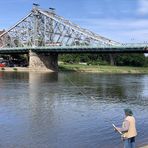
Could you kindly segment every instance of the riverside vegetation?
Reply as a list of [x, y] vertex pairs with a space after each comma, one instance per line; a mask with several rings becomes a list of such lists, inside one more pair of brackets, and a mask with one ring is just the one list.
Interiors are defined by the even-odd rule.
[[[110, 73], [148, 73], [148, 56], [146, 56], [143, 54], [119, 54], [92, 54], [84, 53], [86, 54], [79, 53], [76, 54], [60, 54], [59, 57], [59, 61], [61, 61], [59, 65], [59, 70], [62, 71], [72, 71], [91, 72]], [[23, 61], [26, 63], [28, 63], [28, 57], [25, 55], [19, 55], [13, 54], [15, 55], [0, 55], [3, 59], [9, 59], [11, 56], [11, 59], [15, 59], [19, 61]], [[5, 72], [5, 68], [1, 68], [0, 70]], [[18, 69], [13, 68], [14, 72], [15, 71]], [[23, 69], [19, 68], [18, 68], [19, 71]], [[24, 70], [29, 70], [26, 68], [24, 68]], [[7, 69], [10, 70], [12, 69]]]
[[[62, 61], [59, 67], [60, 70], [63, 71], [80, 71], [91, 72], [110, 73], [148, 73], [148, 57], [147, 57], [143, 54], [111, 54], [113, 55], [105, 54], [63, 54], [62, 56], [61, 54], [59, 58], [61, 62]], [[112, 64], [114, 65], [109, 64], [111, 63], [111, 56], [112, 58]]]
[[85, 72], [89, 72], [104, 73], [139, 73], [148, 74], [148, 67], [137, 67], [121, 66], [109, 66], [105, 65], [107, 66], [99, 65], [89, 65], [73, 64], [63, 64], [65, 63], [59, 65], [59, 70], [62, 71], [70, 71]]

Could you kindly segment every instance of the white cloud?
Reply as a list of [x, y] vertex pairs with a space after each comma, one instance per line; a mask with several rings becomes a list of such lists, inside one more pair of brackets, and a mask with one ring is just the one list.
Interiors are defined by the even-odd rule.
[[147, 15], [148, 13], [148, 0], [138, 0], [138, 14], [143, 15]]
[[143, 29], [147, 30], [148, 33], [148, 20], [146, 19], [124, 19], [120, 20], [119, 18], [119, 20], [115, 19], [94, 19], [88, 18], [90, 19], [74, 19], [75, 22], [77, 22], [77, 24], [82, 24], [79, 26], [83, 25], [84, 27], [99, 28], [97, 29], [101, 28], [101, 29], [105, 28], [109, 30], [143, 30]]
[[94, 32], [106, 37], [122, 42], [143, 42], [148, 41], [148, 20], [144, 19], [123, 19], [119, 20], [115, 19], [93, 19], [89, 18], [91, 19], [74, 19], [74, 22], [77, 22], [81, 27], [86, 28], [93, 31]]

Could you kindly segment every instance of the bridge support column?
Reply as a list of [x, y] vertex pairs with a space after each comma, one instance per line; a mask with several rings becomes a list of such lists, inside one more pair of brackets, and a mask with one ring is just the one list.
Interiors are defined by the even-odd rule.
[[46, 71], [57, 72], [58, 70], [58, 53], [37, 53], [30, 50], [29, 55], [29, 66], [30, 70], [41, 71]]
[[114, 56], [113, 54], [109, 54], [110, 62], [110, 63], [113, 67], [115, 65]]

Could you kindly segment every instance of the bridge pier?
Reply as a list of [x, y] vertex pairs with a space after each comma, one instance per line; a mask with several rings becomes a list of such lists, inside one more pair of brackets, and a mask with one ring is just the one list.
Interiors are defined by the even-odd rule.
[[40, 71], [46, 71], [57, 72], [58, 70], [58, 53], [40, 53], [34, 52], [30, 50], [29, 53], [29, 67], [31, 70]]
[[115, 64], [114, 58], [114, 54], [109, 54], [110, 61], [110, 65], [114, 66]]

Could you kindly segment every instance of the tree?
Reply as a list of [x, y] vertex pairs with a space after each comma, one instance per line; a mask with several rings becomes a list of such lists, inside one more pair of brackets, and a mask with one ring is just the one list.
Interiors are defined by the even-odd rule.
[[121, 54], [117, 56], [116, 57], [115, 59], [117, 66], [136, 66], [141, 67], [139, 66], [144, 66], [146, 61], [146, 56], [145, 58], [144, 54]]

